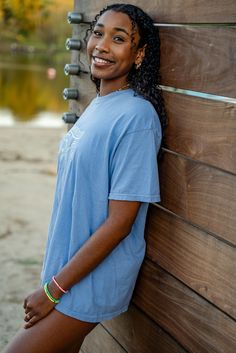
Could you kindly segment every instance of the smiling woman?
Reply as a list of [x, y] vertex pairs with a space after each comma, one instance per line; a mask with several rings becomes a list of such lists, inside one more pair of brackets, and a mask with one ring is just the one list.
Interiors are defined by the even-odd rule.
[[99, 322], [115, 317], [128, 309], [138, 275], [145, 253], [144, 227], [149, 203], [160, 201], [157, 155], [160, 148], [165, 119], [164, 109], [158, 84], [159, 74], [159, 46], [158, 33], [149, 16], [135, 5], [110, 5], [101, 11], [92, 24], [87, 49], [92, 79], [96, 85], [98, 94], [91, 102], [73, 127], [61, 141], [58, 162], [57, 185], [41, 279], [42, 283], [41, 287], [28, 296], [24, 302], [26, 326], [4, 352], [6, 353], [39, 353], [78, 352], [85, 337]]
[[100, 89], [100, 94], [103, 95], [115, 90], [117, 90], [128, 84], [127, 82], [128, 73], [133, 65], [140, 65], [145, 54], [145, 47], [138, 48], [138, 45], [140, 38], [138, 31], [137, 24], [133, 29], [129, 16], [124, 13], [116, 12], [111, 10], [104, 13], [96, 24], [89, 39], [87, 48], [90, 61], [91, 61], [91, 73], [93, 77], [101, 80]]

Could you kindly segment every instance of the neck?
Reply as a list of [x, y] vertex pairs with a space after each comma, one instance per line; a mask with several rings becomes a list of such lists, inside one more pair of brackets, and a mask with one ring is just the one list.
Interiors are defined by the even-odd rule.
[[109, 85], [111, 84], [106, 84], [102, 81], [101, 80], [100, 87], [99, 95], [102, 96], [106, 95], [113, 92], [118, 91], [124, 90], [128, 88], [129, 88], [129, 83], [127, 83], [127, 81], [122, 82], [115, 84]]

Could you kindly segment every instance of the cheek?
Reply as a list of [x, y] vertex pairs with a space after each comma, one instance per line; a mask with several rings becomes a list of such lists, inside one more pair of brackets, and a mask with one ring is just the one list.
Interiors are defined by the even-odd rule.
[[120, 57], [121, 57], [124, 65], [129, 67], [133, 67], [132, 66], [135, 60], [136, 56], [133, 50], [130, 50], [130, 48], [126, 50], [125, 50]]
[[94, 47], [95, 46], [93, 42], [94, 42], [92, 38], [90, 37], [87, 43], [87, 52], [88, 56], [91, 55]]

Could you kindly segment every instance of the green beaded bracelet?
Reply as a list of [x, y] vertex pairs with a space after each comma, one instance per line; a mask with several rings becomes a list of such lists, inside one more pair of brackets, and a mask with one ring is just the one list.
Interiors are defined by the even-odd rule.
[[49, 291], [48, 287], [48, 283], [45, 283], [44, 286], [44, 291], [47, 296], [51, 302], [56, 303], [54, 304], [58, 304], [60, 301], [60, 300], [53, 297]]

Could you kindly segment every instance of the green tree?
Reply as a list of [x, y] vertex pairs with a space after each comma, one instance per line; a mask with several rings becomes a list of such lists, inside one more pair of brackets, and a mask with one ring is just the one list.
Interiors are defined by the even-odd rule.
[[52, 1], [50, 0], [1, 0], [0, 11], [0, 18], [3, 24], [3, 25], [12, 27], [12, 25], [21, 36], [27, 37], [39, 26], [48, 18], [49, 14], [49, 7]]

